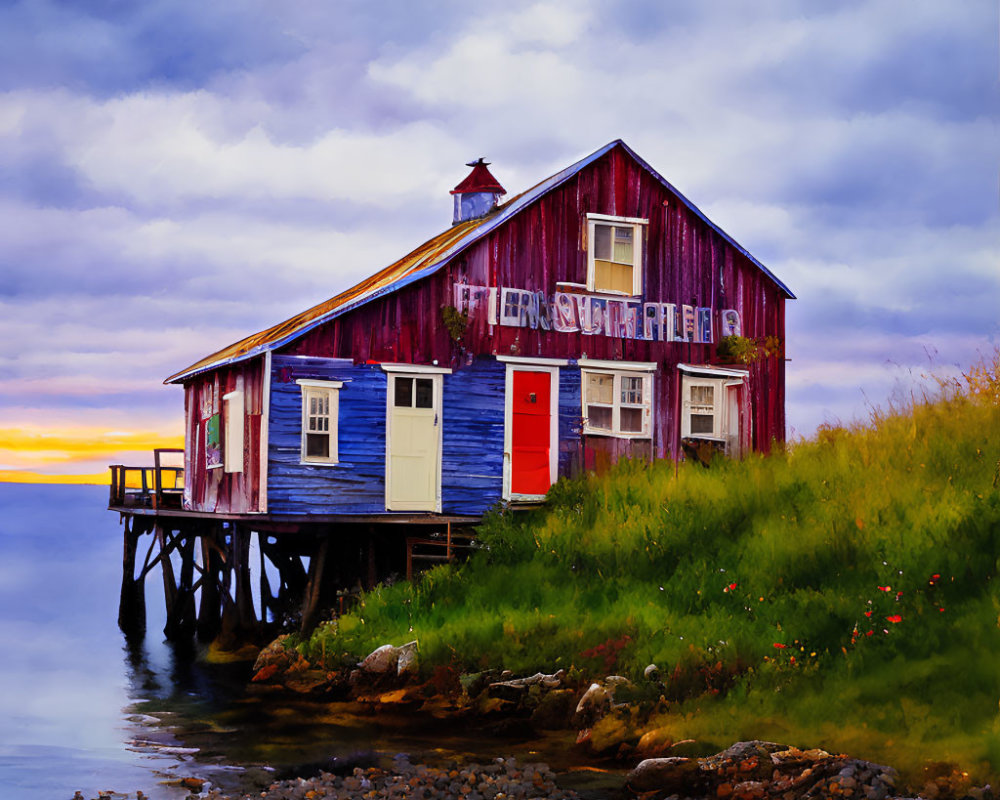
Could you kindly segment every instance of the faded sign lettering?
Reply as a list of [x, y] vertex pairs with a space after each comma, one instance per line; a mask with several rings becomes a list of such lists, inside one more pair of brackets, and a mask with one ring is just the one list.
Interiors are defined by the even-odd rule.
[[[588, 336], [602, 335], [617, 338], [668, 342], [681, 341], [712, 343], [714, 310], [709, 307], [642, 301], [629, 298], [617, 298], [572, 292], [557, 292], [550, 296], [545, 293], [507, 287], [496, 288], [457, 283], [454, 288], [456, 309], [466, 311], [470, 318], [486, 312], [489, 324], [563, 333], [581, 333]], [[723, 335], [739, 334], [741, 329], [740, 315], [734, 308], [720, 311], [720, 328]]]

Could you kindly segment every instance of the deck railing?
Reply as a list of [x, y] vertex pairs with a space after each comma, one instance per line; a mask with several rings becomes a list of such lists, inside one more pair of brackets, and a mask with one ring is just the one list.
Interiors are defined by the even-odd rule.
[[169, 466], [162, 463], [163, 454], [183, 454], [183, 449], [162, 448], [153, 450], [154, 467], [137, 467], [121, 465], [111, 465], [111, 478], [109, 507], [181, 508], [184, 484], [184, 466]]

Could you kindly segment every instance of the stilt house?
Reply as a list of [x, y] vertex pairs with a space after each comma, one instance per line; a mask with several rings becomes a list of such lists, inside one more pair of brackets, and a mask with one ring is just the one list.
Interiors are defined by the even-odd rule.
[[[203, 359], [167, 380], [185, 387], [186, 433], [183, 506], [187, 511], [281, 516], [439, 514], [475, 517], [500, 501], [527, 502], [541, 500], [558, 477], [611, 464], [621, 457], [664, 458], [711, 448], [736, 456], [750, 449], [763, 451], [784, 438], [784, 303], [794, 296], [779, 279], [710, 220], [622, 141], [615, 141], [511, 199], [481, 158], [454, 191], [454, 219], [446, 230], [365, 281], [310, 309]], [[754, 344], [756, 357], [742, 360], [726, 357], [722, 341]]]

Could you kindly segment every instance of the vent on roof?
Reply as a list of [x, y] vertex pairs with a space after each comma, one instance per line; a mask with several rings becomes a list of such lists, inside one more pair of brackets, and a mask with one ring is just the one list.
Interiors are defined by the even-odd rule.
[[453, 225], [485, 216], [497, 205], [498, 200], [506, 191], [487, 168], [489, 164], [482, 157], [468, 164], [473, 170], [451, 193], [454, 197], [454, 206]]

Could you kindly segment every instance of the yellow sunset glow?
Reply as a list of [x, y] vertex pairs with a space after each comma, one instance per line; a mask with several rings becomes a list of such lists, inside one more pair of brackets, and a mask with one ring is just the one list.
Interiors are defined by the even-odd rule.
[[110, 485], [110, 471], [93, 474], [46, 474], [28, 471], [8, 470], [0, 470], [0, 483], [34, 483], [57, 484], [79, 484]]
[[146, 431], [114, 431], [98, 427], [86, 427], [47, 430], [28, 426], [19, 428], [0, 428], [0, 482], [65, 483], [109, 483], [106, 465], [121, 463], [131, 466], [151, 466], [153, 448], [183, 448], [183, 436]]

